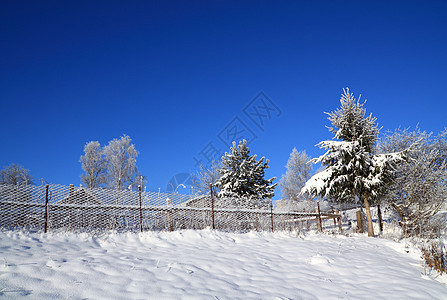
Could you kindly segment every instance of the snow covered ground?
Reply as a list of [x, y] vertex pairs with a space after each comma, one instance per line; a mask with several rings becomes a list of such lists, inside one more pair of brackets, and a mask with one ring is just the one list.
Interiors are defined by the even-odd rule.
[[446, 275], [436, 278], [426, 275], [417, 249], [390, 240], [356, 235], [349, 237], [341, 235], [335, 236], [311, 233], [300, 236], [287, 232], [263, 233], [252, 232], [245, 234], [190, 230], [171, 232], [147, 232], [142, 234], [124, 233], [107, 233], [96, 236], [85, 234], [61, 233], [49, 233], [0, 232], [0, 299], [85, 299], [302, 299], [447, 299]]

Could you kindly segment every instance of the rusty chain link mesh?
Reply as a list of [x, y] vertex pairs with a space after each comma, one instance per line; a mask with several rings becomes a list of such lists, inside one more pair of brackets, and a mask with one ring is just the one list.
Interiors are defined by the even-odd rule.
[[184, 195], [175, 193], [145, 192], [125, 190], [115, 190], [98, 188], [90, 189], [79, 187], [52, 184], [47, 186], [23, 185], [0, 185], [0, 227], [9, 229], [16, 228], [24, 228], [38, 230], [46, 228], [50, 230], [58, 229], [82, 231], [96, 231], [107, 230], [132, 231], [194, 229], [214, 228], [219, 230], [236, 231], [256, 230], [261, 231], [282, 230], [297, 230], [315, 228], [315, 213], [277, 211], [270, 207], [270, 202], [258, 203], [254, 204], [248, 200], [235, 198], [218, 198], [207, 195]]

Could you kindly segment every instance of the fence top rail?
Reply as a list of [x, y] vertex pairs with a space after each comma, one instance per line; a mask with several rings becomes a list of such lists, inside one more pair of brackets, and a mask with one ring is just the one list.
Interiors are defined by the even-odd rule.
[[[53, 209], [60, 208], [64, 209], [99, 210], [130, 210], [153, 211], [163, 211], [167, 212], [184, 211], [198, 211], [209, 212], [213, 211], [216, 213], [245, 213], [269, 215], [272, 214], [275, 216], [289, 216], [301, 218], [318, 216], [318, 213], [302, 212], [277, 212], [268, 210], [236, 208], [221, 208], [213, 209], [209, 207], [198, 207], [176, 206], [167, 205], [163, 206], [152, 205], [148, 206], [128, 205], [105, 205], [97, 204], [91, 205], [79, 204], [57, 203], [49, 203], [49, 206]], [[45, 203], [38, 203], [15, 201], [0, 201], [1, 204], [6, 205], [28, 207], [45, 207]], [[337, 218], [341, 215], [331, 213], [321, 212], [320, 215], [324, 218]]]
[[[308, 212], [288, 211], [273, 209], [266, 207], [258, 208], [245, 206], [251, 201], [246, 199], [220, 198], [213, 198], [209, 195], [185, 195], [172, 193], [136, 191], [130, 190], [117, 190], [102, 188], [89, 188], [51, 184], [38, 186], [36, 185], [14, 185], [0, 184], [0, 204], [19, 205], [30, 207], [43, 207], [47, 196], [45, 192], [47, 185], [49, 189], [49, 205], [54, 208], [57, 207], [71, 209], [114, 209], [131, 210], [140, 209], [140, 200], [141, 202], [141, 210], [146, 211], [208, 211], [212, 210], [210, 202], [214, 202], [214, 212], [272, 214], [276, 216], [315, 217], [319, 215], [314, 212]], [[321, 212], [321, 217], [326, 218], [336, 218], [341, 216], [333, 212]]]

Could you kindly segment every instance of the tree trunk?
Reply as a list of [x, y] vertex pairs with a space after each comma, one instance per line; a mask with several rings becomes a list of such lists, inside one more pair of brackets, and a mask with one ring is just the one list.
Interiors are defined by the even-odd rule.
[[378, 215], [379, 227], [380, 234], [384, 233], [383, 232], [383, 222], [381, 210], [380, 205], [377, 206], [378, 211]]
[[406, 233], [406, 217], [403, 212], [401, 208], [398, 207], [395, 203], [391, 203], [391, 205], [399, 214], [401, 218], [401, 222], [400, 220], [399, 225], [401, 226], [404, 236]]
[[368, 236], [370, 237], [374, 237], [374, 232], [372, 218], [369, 204], [366, 196], [365, 194], [363, 198], [365, 207], [367, 217], [368, 229]]
[[356, 212], [357, 224], [357, 232], [360, 233], [364, 233], [363, 222], [363, 218], [361, 209]]

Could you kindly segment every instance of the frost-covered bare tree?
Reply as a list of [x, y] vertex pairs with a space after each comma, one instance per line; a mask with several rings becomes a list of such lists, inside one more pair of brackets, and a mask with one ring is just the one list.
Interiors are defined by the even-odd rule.
[[136, 166], [136, 159], [139, 153], [135, 148], [134, 144], [131, 144], [131, 137], [124, 135], [119, 139], [113, 139], [108, 145], [104, 147], [104, 152], [107, 168], [108, 184], [110, 188], [121, 190], [132, 184], [132, 179], [134, 178], [137, 171]]
[[[399, 151], [407, 148], [412, 145], [412, 151], [409, 152], [409, 159], [397, 166], [394, 179], [386, 190], [385, 199], [396, 209], [400, 216], [404, 235], [430, 235], [437, 230], [435, 222], [432, 218], [447, 201], [447, 129], [442, 132], [438, 136], [434, 136], [430, 133], [422, 131], [418, 127], [413, 131], [406, 129], [398, 129], [391, 133], [387, 134], [380, 144], [379, 149], [382, 152]], [[446, 226], [445, 223], [437, 225]]]
[[[18, 202], [32, 202], [31, 187], [27, 185], [33, 184], [33, 179], [30, 174], [30, 171], [22, 166], [17, 164], [12, 164], [0, 170], [0, 183], [5, 185], [0, 187], [0, 198]], [[18, 207], [14, 214], [12, 214], [11, 218], [12, 224], [19, 226], [25, 225], [25, 220], [24, 216], [29, 215], [34, 208]]]
[[8, 166], [3, 168], [0, 173], [0, 184], [9, 184], [13, 185], [26, 184], [33, 184], [33, 179], [31, 175], [30, 176], [30, 171], [26, 169], [22, 166], [17, 164], [12, 164]]
[[195, 187], [198, 193], [202, 194], [206, 194], [210, 193], [210, 186], [213, 186], [213, 191], [218, 194], [219, 190], [216, 186], [216, 183], [221, 176], [219, 171], [223, 166], [221, 162], [217, 162], [213, 160], [210, 168], [208, 169], [202, 165], [200, 166], [199, 170], [195, 173], [191, 174], [191, 178], [193, 186]]
[[86, 143], [84, 147], [84, 154], [80, 158], [80, 162], [85, 173], [81, 175], [81, 180], [84, 185], [89, 188], [95, 188], [101, 186], [107, 182], [106, 169], [106, 162], [104, 156], [104, 154], [99, 142], [95, 141], [91, 141]]
[[312, 165], [310, 161], [311, 159], [306, 153], [305, 151], [298, 152], [296, 148], [294, 148], [291, 153], [287, 162], [286, 167], [286, 172], [281, 178], [279, 182], [282, 192], [284, 198], [290, 202], [290, 204], [294, 204], [301, 200], [309, 200], [299, 193], [303, 187], [312, 174]]

